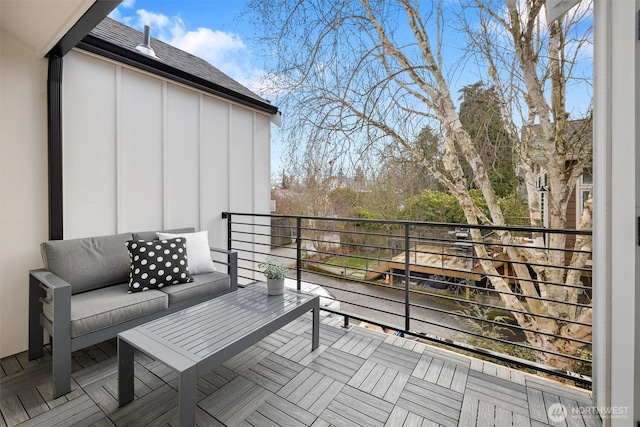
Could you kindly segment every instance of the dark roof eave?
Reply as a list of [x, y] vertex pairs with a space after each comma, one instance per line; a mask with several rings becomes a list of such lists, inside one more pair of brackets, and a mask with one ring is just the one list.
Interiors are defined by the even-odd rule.
[[275, 106], [258, 100], [239, 93], [166, 64], [145, 55], [113, 44], [89, 34], [79, 43], [76, 47], [152, 73], [215, 95], [225, 98], [270, 114], [277, 114], [279, 109]]
[[49, 58], [53, 56], [62, 57], [67, 53], [84, 37], [94, 28], [114, 9], [120, 4], [122, 0], [101, 0], [95, 2], [61, 39], [57, 42], [45, 56]]

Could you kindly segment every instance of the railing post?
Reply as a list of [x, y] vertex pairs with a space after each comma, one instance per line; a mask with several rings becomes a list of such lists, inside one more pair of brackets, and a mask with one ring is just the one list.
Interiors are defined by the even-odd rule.
[[302, 249], [301, 228], [301, 224], [302, 218], [297, 216], [296, 221], [296, 271], [297, 289], [301, 291], [302, 270], [301, 272], [302, 264], [301, 258], [302, 254]]
[[[227, 220], [227, 250], [231, 251], [232, 249], [232, 214], [228, 212], [223, 212], [222, 214], [222, 218]], [[227, 256], [227, 264], [230, 269], [231, 263], [231, 256], [229, 253]]]
[[409, 331], [410, 325], [410, 304], [409, 297], [410, 275], [410, 227], [409, 223], [405, 223], [405, 234], [404, 238], [405, 242], [405, 331]]

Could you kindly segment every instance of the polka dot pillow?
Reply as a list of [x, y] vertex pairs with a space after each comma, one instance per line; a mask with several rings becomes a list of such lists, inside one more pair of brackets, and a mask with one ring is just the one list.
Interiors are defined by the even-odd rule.
[[126, 244], [131, 260], [131, 267], [128, 293], [144, 291], [151, 289], [158, 289], [164, 286], [189, 282], [193, 280], [189, 273], [187, 259], [186, 238], [175, 238], [173, 239], [147, 241], [139, 240], [129, 240]]

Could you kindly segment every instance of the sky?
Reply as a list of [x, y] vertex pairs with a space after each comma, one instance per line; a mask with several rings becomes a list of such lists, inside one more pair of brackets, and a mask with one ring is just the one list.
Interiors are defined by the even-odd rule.
[[254, 50], [250, 40], [255, 36], [252, 26], [240, 19], [240, 15], [246, 5], [245, 0], [124, 0], [109, 16], [142, 32], [144, 25], [150, 25], [152, 36], [204, 59], [244, 85], [255, 91], [258, 91], [257, 81], [263, 72], [258, 55], [254, 55]]
[[[241, 15], [246, 11], [248, 0], [124, 0], [109, 16], [142, 32], [144, 25], [150, 25], [152, 36], [204, 59], [254, 92], [268, 99], [269, 95], [261, 89], [260, 83], [265, 75], [267, 57], [256, 42], [258, 35], [255, 28]], [[272, 144], [271, 167], [272, 175], [277, 174], [282, 168], [283, 136], [275, 125], [272, 128]], [[591, 96], [590, 92], [581, 87], [569, 88], [567, 95], [570, 112], [574, 107], [583, 112]], [[465, 72], [456, 83], [458, 87], [475, 82], [478, 77]], [[456, 87], [452, 86], [453, 91], [457, 92]], [[592, 56], [590, 50], [587, 55]], [[589, 51], [591, 46], [586, 46]]]
[[[248, 2], [244, 0], [124, 0], [109, 16], [114, 19], [136, 29], [142, 31], [145, 25], [150, 25], [151, 36], [204, 59], [225, 73], [261, 96], [266, 97], [260, 87], [260, 80], [264, 73], [264, 57], [257, 53], [257, 48], [252, 43], [256, 36], [254, 28], [240, 17]], [[272, 145], [271, 166], [272, 174], [281, 169], [281, 138], [275, 124], [272, 128]]]

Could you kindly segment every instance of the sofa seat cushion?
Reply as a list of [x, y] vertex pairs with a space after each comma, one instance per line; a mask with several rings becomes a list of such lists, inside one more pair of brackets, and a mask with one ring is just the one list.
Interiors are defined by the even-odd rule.
[[209, 273], [193, 275], [193, 282], [180, 284], [161, 288], [159, 291], [167, 294], [169, 298], [169, 306], [186, 301], [190, 299], [230, 289], [230, 279], [228, 275], [220, 272], [211, 272]]
[[[157, 290], [127, 294], [128, 284], [124, 283], [71, 296], [71, 337], [74, 338], [89, 333], [120, 323], [149, 314], [165, 310], [168, 306], [168, 295]], [[45, 310], [45, 316], [51, 320], [52, 313]]]

